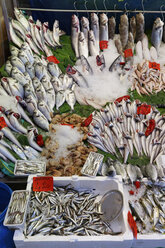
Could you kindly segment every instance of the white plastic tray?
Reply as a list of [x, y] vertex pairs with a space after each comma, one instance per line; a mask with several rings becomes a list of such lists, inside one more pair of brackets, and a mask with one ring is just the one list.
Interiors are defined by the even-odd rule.
[[[14, 171], [14, 175], [18, 177], [26, 177], [30, 175], [34, 175], [32, 176], [37, 175], [44, 176], [46, 173], [46, 163], [42, 161], [34, 160], [35, 161], [31, 160], [33, 161], [27, 160], [16, 160], [15, 165]], [[28, 164], [29, 164], [29, 169], [30, 167], [31, 162], [35, 162], [36, 163], [38, 162], [42, 164], [44, 173], [34, 172], [33, 174], [31, 173], [25, 173], [19, 174], [17, 173], [17, 169], [19, 161], [24, 162]]]
[[[127, 202], [124, 201], [124, 205], [123, 210], [121, 214], [117, 219], [118, 223], [117, 226], [120, 225], [121, 227], [122, 234], [115, 236], [110, 235], [94, 236], [57, 236], [53, 235], [49, 236], [42, 236], [42, 235], [25, 238], [22, 230], [16, 230], [14, 236], [14, 241], [17, 248], [49, 248], [83, 248], [130, 248], [132, 244], [132, 234], [128, 226], [127, 221], [127, 217], [128, 207]], [[112, 179], [107, 177], [99, 177], [91, 178], [85, 177], [73, 176], [71, 177], [54, 177], [54, 185], [59, 186], [64, 186], [70, 183], [76, 189], [93, 189], [96, 194], [100, 194], [102, 196], [108, 191], [114, 189], [120, 190], [123, 194], [123, 187], [122, 180], [120, 176], [116, 176], [116, 177]], [[28, 176], [27, 190], [31, 191], [33, 176]]]

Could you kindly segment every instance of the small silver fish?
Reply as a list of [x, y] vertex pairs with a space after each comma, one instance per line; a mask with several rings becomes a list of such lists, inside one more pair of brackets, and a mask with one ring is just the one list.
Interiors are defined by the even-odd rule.
[[48, 131], [49, 129], [49, 125], [48, 121], [44, 115], [38, 110], [36, 110], [38, 109], [34, 110], [33, 115], [33, 119], [35, 123], [36, 124], [41, 128], [44, 130]]
[[15, 144], [11, 144], [11, 146], [13, 150], [21, 159], [26, 160], [27, 159], [25, 155], [21, 149], [17, 146]]
[[8, 74], [10, 77], [11, 72], [13, 67], [10, 61], [11, 60], [7, 60], [5, 64], [5, 70]]

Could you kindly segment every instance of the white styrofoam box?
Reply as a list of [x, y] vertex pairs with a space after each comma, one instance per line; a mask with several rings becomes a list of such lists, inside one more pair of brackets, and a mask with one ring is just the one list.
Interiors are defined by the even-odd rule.
[[165, 235], [156, 233], [152, 233], [148, 234], [144, 234], [146, 235], [140, 234], [137, 235], [137, 241], [135, 238], [133, 242], [132, 248], [165, 248]]
[[[124, 206], [122, 212], [114, 224], [118, 223], [117, 225], [121, 228], [122, 234], [114, 236], [110, 235], [94, 236], [74, 236], [76, 235], [68, 236], [54, 236], [56, 235], [46, 236], [38, 235], [26, 238], [24, 236], [22, 230], [16, 230], [14, 236], [14, 241], [17, 248], [51, 248], [85, 248], [131, 248], [132, 244], [132, 234], [127, 223], [127, 219], [128, 205], [127, 201], [124, 201]], [[64, 186], [70, 184], [76, 189], [90, 189], [94, 190], [95, 194], [99, 194], [101, 195], [100, 199], [107, 191], [117, 189], [123, 193], [123, 187], [122, 180], [121, 176], [117, 176], [113, 178], [105, 177], [97, 177], [93, 178], [85, 177], [74, 176], [70, 177], [54, 177], [54, 186]], [[33, 176], [28, 176], [27, 190], [31, 190], [32, 186]]]

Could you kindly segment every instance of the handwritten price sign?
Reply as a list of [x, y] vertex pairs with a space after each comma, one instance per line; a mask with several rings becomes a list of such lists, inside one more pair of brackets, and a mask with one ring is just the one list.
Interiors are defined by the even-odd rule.
[[58, 59], [54, 56], [51, 56], [47, 57], [47, 60], [50, 62], [54, 62], [55, 64], [59, 64], [60, 63]]
[[130, 57], [134, 56], [133, 55], [132, 49], [126, 49], [124, 52], [124, 54], [125, 58]]
[[33, 177], [33, 191], [40, 191], [38, 192], [45, 191], [53, 191], [53, 177]]
[[108, 48], [108, 41], [104, 40], [103, 40], [101, 41], [100, 42], [100, 49], [103, 50]]
[[7, 125], [5, 121], [4, 117], [0, 117], [0, 130], [5, 127], [7, 127]]
[[156, 70], [160, 70], [160, 64], [159, 64], [155, 62], [149, 62], [149, 68], [155, 69]]

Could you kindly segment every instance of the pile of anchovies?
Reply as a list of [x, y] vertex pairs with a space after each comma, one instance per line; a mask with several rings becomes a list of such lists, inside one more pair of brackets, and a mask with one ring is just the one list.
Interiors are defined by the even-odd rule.
[[44, 175], [45, 173], [45, 163], [41, 161], [29, 161], [19, 160], [21, 161], [17, 161], [17, 166], [15, 172], [16, 175], [31, 174], [40, 174]]
[[55, 186], [52, 192], [32, 192], [30, 201], [24, 233], [25, 237], [29, 236], [33, 236], [38, 234], [47, 235], [78, 235], [82, 236], [84, 235], [89, 236], [94, 235], [96, 236], [106, 234], [114, 234], [107, 223], [103, 222], [101, 219], [102, 214], [99, 210], [99, 204], [96, 200], [97, 196], [91, 190], [79, 191], [72, 188], [70, 184], [66, 186], [56, 187]]
[[129, 201], [129, 205], [133, 215], [136, 217], [136, 223], [138, 230], [139, 233], [146, 233], [154, 231], [157, 232], [165, 234], [165, 188], [158, 187], [154, 185], [155, 186], [151, 186], [147, 185], [144, 194], [140, 198], [135, 200], [136, 201]]
[[29, 193], [25, 191], [21, 191], [23, 192], [14, 192], [12, 199], [12, 201], [9, 208], [8, 214], [6, 220], [6, 224], [19, 224], [23, 223], [24, 215], [26, 209], [27, 201], [28, 196], [29, 198]]

